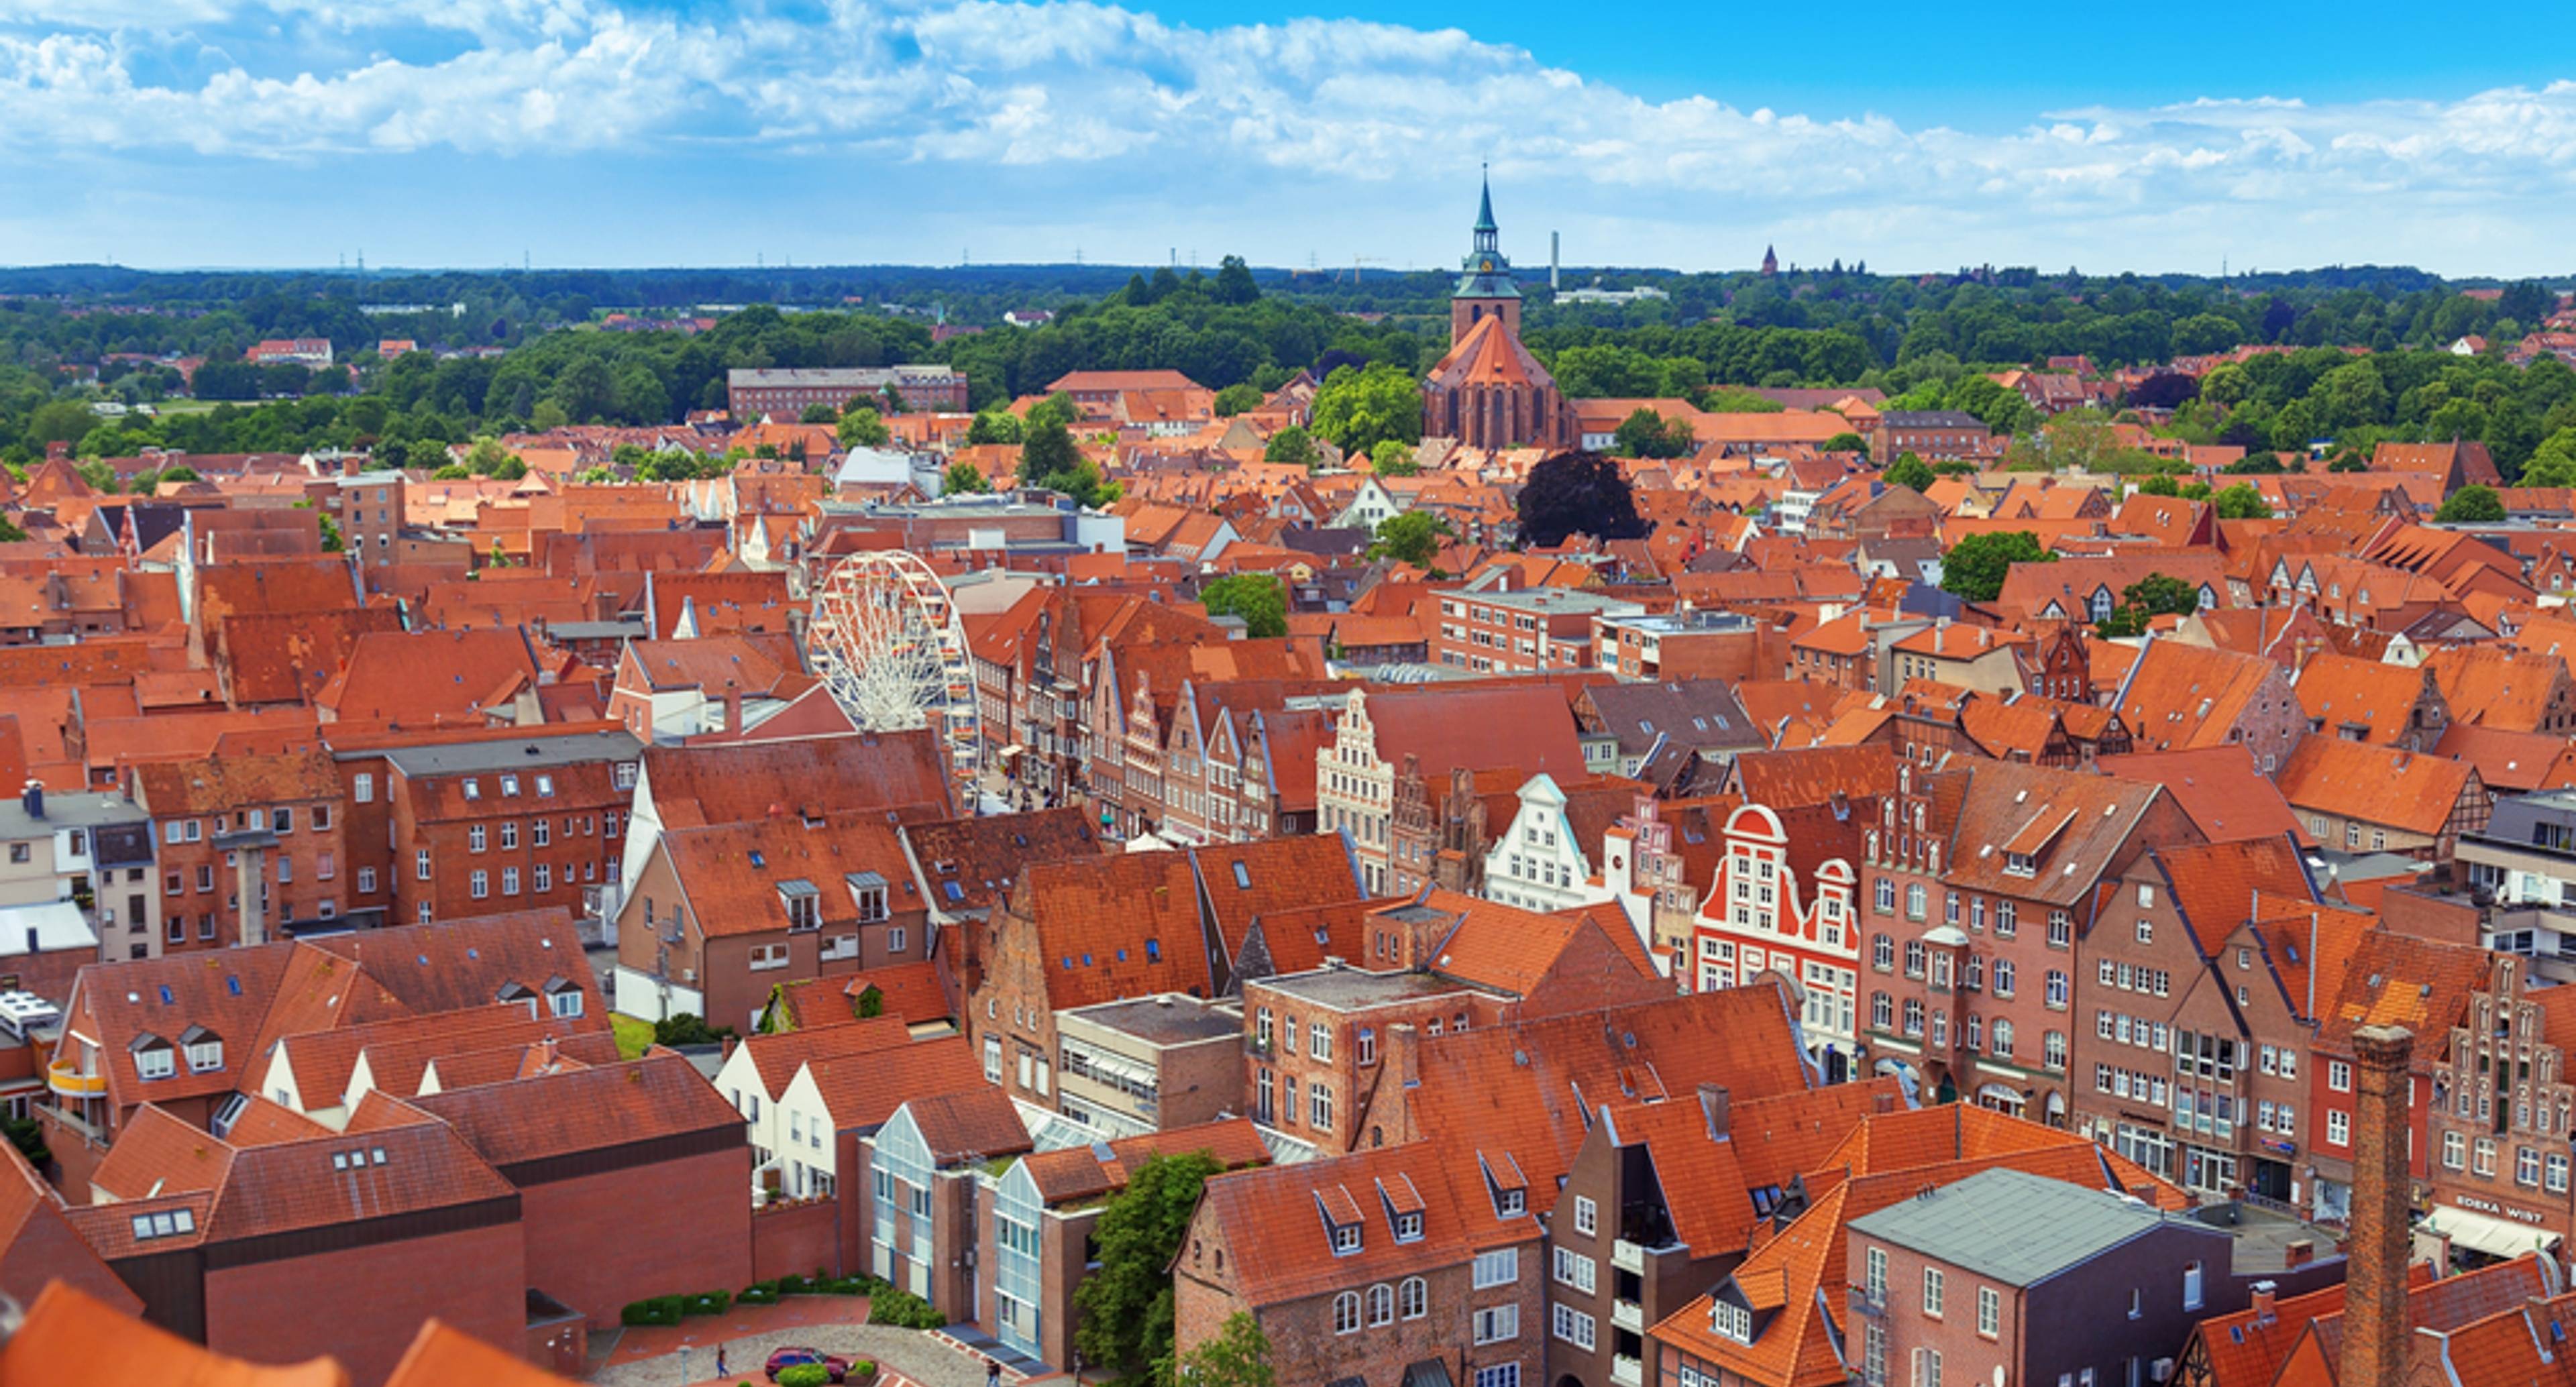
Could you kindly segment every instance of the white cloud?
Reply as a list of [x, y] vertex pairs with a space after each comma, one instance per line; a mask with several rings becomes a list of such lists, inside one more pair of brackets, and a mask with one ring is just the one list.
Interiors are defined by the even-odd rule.
[[1653, 102], [1454, 29], [1421, 30], [1348, 18], [1199, 30], [1111, 4], [829, 0], [822, 10], [676, 10], [583, 0], [0, 0], [0, 119], [18, 156], [106, 160], [170, 150], [231, 159], [316, 161], [432, 151], [518, 156], [653, 152], [730, 140], [747, 149], [938, 167], [1066, 168], [1187, 198], [1211, 169], [1265, 170], [1271, 180], [1370, 201], [1410, 197], [1426, 161], [1492, 156], [1499, 177], [1586, 197], [1670, 206], [1676, 219], [1728, 214], [1854, 227], [2016, 229], [2053, 218], [2078, 234], [2090, 219], [2187, 210], [2388, 216], [2387, 199], [2474, 199], [2494, 219], [2514, 216], [2516, 191], [2565, 194], [2576, 171], [2576, 82], [2497, 89], [2457, 100], [2313, 104], [2286, 97], [2202, 100], [2150, 108], [2035, 112], [2023, 129], [1997, 134], [1902, 125], [1876, 114], [1818, 115], [1731, 106], [1721, 92]]

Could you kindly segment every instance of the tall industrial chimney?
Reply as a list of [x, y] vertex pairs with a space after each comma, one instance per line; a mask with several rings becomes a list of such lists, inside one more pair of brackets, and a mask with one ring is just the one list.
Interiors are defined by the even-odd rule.
[[1552, 230], [1551, 238], [1550, 275], [1549, 282], [1552, 295], [1559, 290], [1559, 248], [1560, 234]]
[[2406, 1269], [2410, 1250], [2409, 1088], [2412, 1032], [2397, 1026], [2367, 1026], [2353, 1032], [2356, 1071], [2350, 1235], [2340, 1370], [2341, 1387], [2402, 1387], [2407, 1375], [2411, 1332]]

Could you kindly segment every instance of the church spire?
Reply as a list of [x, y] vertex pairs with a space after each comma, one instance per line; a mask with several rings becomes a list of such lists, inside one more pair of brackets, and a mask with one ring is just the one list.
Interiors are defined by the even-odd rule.
[[1489, 167], [1479, 166], [1483, 184], [1479, 216], [1473, 230], [1481, 235], [1491, 235], [1498, 231], [1491, 203]]

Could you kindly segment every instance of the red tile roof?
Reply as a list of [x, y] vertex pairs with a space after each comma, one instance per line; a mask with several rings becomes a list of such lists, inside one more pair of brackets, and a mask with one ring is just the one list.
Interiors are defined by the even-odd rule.
[[453, 1128], [496, 1168], [683, 1133], [742, 1131], [742, 1116], [685, 1057], [658, 1048], [639, 1059], [618, 1064], [569, 1070], [514, 1082], [438, 1093], [409, 1100], [414, 1107]]
[[1043, 1200], [1052, 1207], [1099, 1199], [1123, 1189], [1134, 1169], [1153, 1157], [1200, 1153], [1213, 1157], [1224, 1171], [1269, 1164], [1270, 1156], [1255, 1126], [1248, 1118], [1228, 1118], [1121, 1139], [1104, 1144], [1079, 1146], [1029, 1155], [1024, 1162]]
[[2161, 785], [2206, 837], [2216, 842], [2241, 841], [2290, 834], [2304, 847], [2314, 843], [2273, 782], [2257, 771], [2250, 748], [2240, 743], [2200, 748], [2099, 757], [2096, 764], [2103, 773], [2135, 782]]
[[761, 821], [777, 814], [819, 814], [831, 811], [935, 805], [948, 814], [950, 793], [935, 738], [927, 731], [821, 737], [795, 740], [682, 747], [651, 746], [644, 751], [642, 776], [656, 812], [665, 828]]
[[[327, 1357], [287, 1366], [265, 1366], [217, 1354], [135, 1317], [131, 1309], [64, 1282], [55, 1282], [33, 1297], [24, 1319], [0, 1351], [0, 1387], [55, 1387], [74, 1381], [183, 1384], [187, 1387], [348, 1387], [348, 1375]], [[423, 1387], [415, 1378], [404, 1387]]]
[[2414, 753], [2326, 736], [2304, 738], [2274, 777], [2284, 799], [2298, 810], [2319, 812], [2430, 836], [2440, 834], [2462, 797], [2478, 786], [2475, 769], [2467, 763], [2428, 753]]

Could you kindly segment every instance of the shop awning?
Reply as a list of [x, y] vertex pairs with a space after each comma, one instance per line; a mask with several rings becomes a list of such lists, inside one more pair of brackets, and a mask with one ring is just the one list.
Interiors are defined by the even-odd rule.
[[2454, 1207], [2439, 1206], [2423, 1221], [2422, 1230], [2446, 1235], [2453, 1243], [2494, 1257], [2508, 1259], [2555, 1247], [2561, 1240], [2558, 1234], [2541, 1228]]

